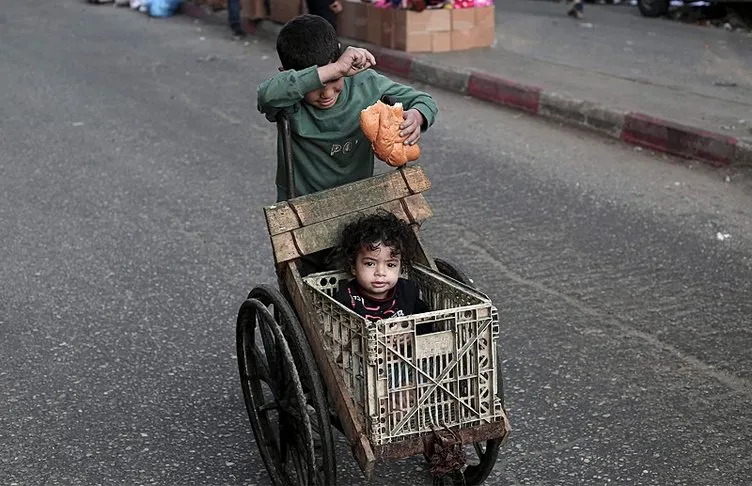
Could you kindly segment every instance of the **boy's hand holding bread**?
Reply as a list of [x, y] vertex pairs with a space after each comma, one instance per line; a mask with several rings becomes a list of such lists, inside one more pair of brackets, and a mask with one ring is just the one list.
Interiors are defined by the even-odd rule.
[[[376, 157], [385, 162], [390, 166], [399, 167], [410, 161], [417, 160], [420, 156], [420, 147], [414, 143], [419, 138], [423, 116], [416, 110], [403, 111], [402, 103], [397, 103], [392, 107], [378, 100], [375, 104], [361, 111], [360, 118], [361, 127], [367, 139], [371, 141], [373, 150]], [[410, 143], [403, 133], [410, 132], [411, 139]], [[417, 137], [414, 133], [417, 128]]]

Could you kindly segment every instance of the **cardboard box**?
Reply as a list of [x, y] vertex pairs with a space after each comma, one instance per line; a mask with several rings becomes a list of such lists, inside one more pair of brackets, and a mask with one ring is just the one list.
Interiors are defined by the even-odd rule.
[[396, 13], [395, 18], [397, 26], [397, 32], [399, 36], [407, 33], [428, 32], [446, 32], [451, 31], [451, 11], [446, 9], [428, 9], [421, 12], [406, 10], [391, 10]]
[[366, 4], [360, 1], [347, 0], [343, 4], [343, 11], [338, 15], [337, 22], [337, 30], [339, 36], [355, 40], [365, 40], [367, 27], [367, 17]]
[[[376, 8], [369, 4], [362, 4], [365, 9], [365, 15], [357, 18], [365, 18], [365, 24], [358, 24], [358, 32], [365, 32], [364, 40], [371, 44], [408, 52], [444, 52], [489, 46], [493, 43], [495, 31], [494, 8], [490, 7], [463, 9], [427, 9], [421, 12], [399, 9], [388, 9]], [[344, 32], [350, 32], [349, 27], [343, 26]]]
[[392, 49], [395, 48], [396, 36], [396, 27], [398, 19], [402, 12], [401, 10], [391, 9], [382, 9], [380, 16], [381, 24], [380, 22], [379, 43], [380, 46]]
[[425, 32], [418, 32], [416, 33], [410, 33], [403, 37], [396, 37], [393, 48], [397, 50], [408, 52], [431, 52], [432, 48], [432, 34]]
[[472, 30], [453, 30], [451, 33], [451, 49], [454, 51], [466, 50], [478, 47], [477, 33]]
[[279, 23], [284, 24], [303, 13], [303, 6], [301, 0], [272, 0], [270, 3], [270, 20]]
[[342, 4], [342, 12], [337, 17], [337, 32], [338, 36], [356, 40], [358, 40], [355, 36], [355, 19], [358, 14], [357, 9], [361, 5], [359, 2], [345, 1]]
[[492, 46], [495, 40], [495, 11], [494, 6], [475, 8], [474, 9], [476, 16], [476, 31], [477, 35], [475, 47], [488, 47]]
[[458, 51], [491, 46], [495, 37], [495, 29], [494, 6], [486, 7], [463, 9], [452, 9], [452, 51]]
[[376, 8], [370, 5], [366, 5], [366, 17], [367, 23], [364, 41], [374, 45], [382, 45], [381, 41], [382, 19], [382, 14], [388, 10], [385, 9]]
[[392, 48], [409, 52], [445, 52], [451, 50], [451, 11], [444, 9], [428, 9], [421, 12], [405, 10], [393, 10], [395, 24], [393, 30]]
[[475, 25], [480, 27], [487, 28], [495, 28], [495, 6], [489, 6], [487, 7], [481, 7], [465, 10], [472, 10], [475, 14]]
[[367, 4], [363, 3], [358, 3], [359, 8], [356, 10], [357, 14], [354, 20], [355, 22], [355, 30], [356, 40], [365, 40], [367, 29], [368, 24], [367, 11]]
[[416, 32], [410, 33], [403, 37], [396, 37], [393, 48], [399, 50], [407, 52], [446, 52], [451, 51], [451, 31], [443, 32]]
[[478, 16], [475, 10], [482, 10], [484, 9], [469, 8], [467, 9], [454, 9], [450, 10], [451, 16], [451, 31], [462, 31], [473, 30], [477, 24], [477, 20]]
[[452, 50], [452, 42], [451, 31], [444, 31], [440, 32], [431, 32], [432, 41], [431, 52], [448, 52]]

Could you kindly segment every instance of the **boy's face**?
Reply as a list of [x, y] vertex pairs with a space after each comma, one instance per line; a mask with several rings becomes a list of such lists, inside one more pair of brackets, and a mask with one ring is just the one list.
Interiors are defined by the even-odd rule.
[[399, 254], [395, 254], [392, 247], [385, 246], [379, 242], [372, 247], [366, 246], [362, 247], [357, 256], [353, 273], [365, 296], [374, 299], [384, 299], [397, 283], [401, 270], [401, 259]]
[[304, 101], [308, 104], [323, 110], [333, 107], [336, 103], [344, 85], [344, 77], [325, 84], [323, 88], [308, 92], [304, 97]]

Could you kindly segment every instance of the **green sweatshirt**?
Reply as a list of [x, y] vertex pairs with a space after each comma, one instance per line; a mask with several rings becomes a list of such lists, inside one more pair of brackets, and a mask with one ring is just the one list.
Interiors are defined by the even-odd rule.
[[[405, 110], [416, 108], [428, 122], [422, 127], [423, 131], [433, 124], [438, 108], [431, 95], [397, 83], [371, 70], [344, 79], [344, 86], [335, 105], [325, 111], [309, 105], [302, 101], [306, 93], [323, 87], [317, 72], [317, 66], [299, 71], [290, 70], [280, 73], [260, 85], [258, 89], [258, 109], [272, 122], [279, 110], [285, 110], [290, 120], [296, 197], [331, 188], [373, 176], [374, 156], [369, 142], [362, 132], [359, 122], [360, 112], [386, 95], [390, 95], [403, 104]], [[278, 135], [277, 192], [277, 201], [287, 200], [288, 196], [288, 184], [281, 139]]]

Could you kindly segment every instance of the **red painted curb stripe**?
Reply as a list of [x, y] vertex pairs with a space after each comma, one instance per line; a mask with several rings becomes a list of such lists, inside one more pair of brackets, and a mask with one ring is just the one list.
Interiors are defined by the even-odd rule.
[[656, 150], [684, 157], [698, 159], [709, 162], [715, 166], [729, 165], [734, 157], [737, 139], [667, 121], [639, 113], [630, 113], [625, 118], [625, 122], [621, 137], [624, 142], [640, 145]]
[[474, 97], [499, 104], [522, 110], [535, 114], [539, 113], [539, 105], [541, 89], [534, 87], [512, 82], [484, 73], [471, 71], [468, 82], [468, 94]]
[[376, 58], [376, 69], [409, 79], [410, 75], [413, 58], [412, 56], [393, 51], [370, 48], [371, 51]]

